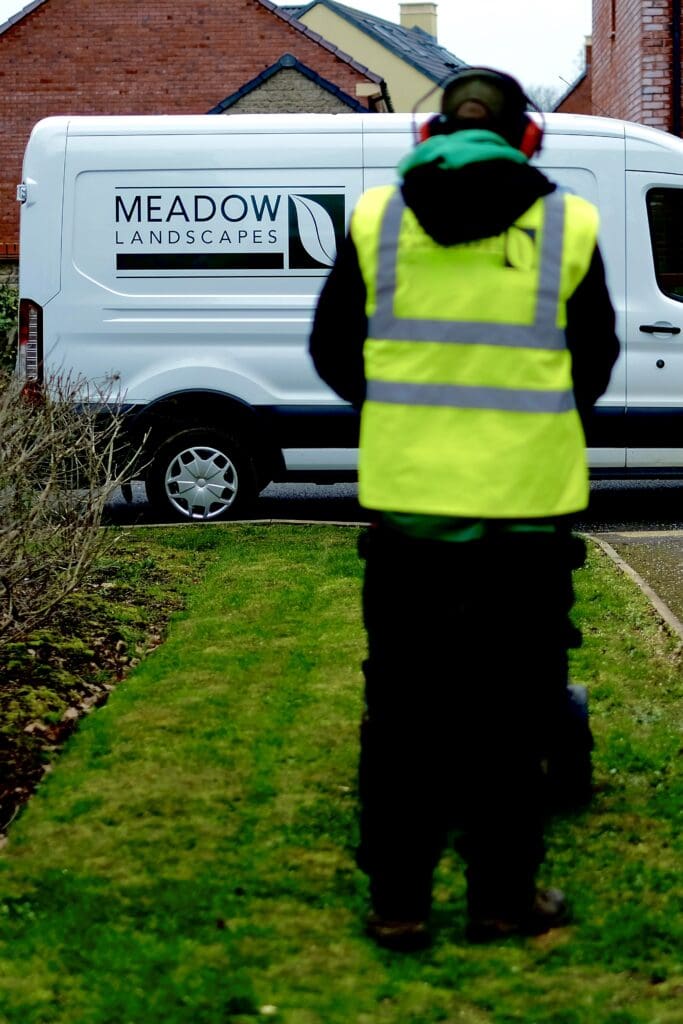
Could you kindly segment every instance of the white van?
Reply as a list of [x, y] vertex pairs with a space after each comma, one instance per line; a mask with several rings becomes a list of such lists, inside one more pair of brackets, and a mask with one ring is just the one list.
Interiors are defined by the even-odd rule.
[[[267, 482], [298, 479], [328, 483], [355, 477], [358, 416], [319, 380], [307, 355], [307, 340], [315, 302], [357, 198], [366, 187], [395, 180], [395, 165], [413, 143], [414, 123], [408, 114], [48, 118], [35, 126], [28, 144], [18, 196], [21, 202], [20, 280], [22, 373], [39, 383], [63, 372], [86, 379], [97, 391], [120, 396], [133, 443], [147, 435], [144, 473], [148, 496], [163, 515], [203, 519], [237, 516]], [[554, 180], [598, 204], [602, 218], [601, 242], [623, 350], [588, 436], [590, 463], [595, 473], [615, 475], [683, 475], [683, 141], [665, 133], [617, 120], [568, 115], [549, 115], [539, 164]]]

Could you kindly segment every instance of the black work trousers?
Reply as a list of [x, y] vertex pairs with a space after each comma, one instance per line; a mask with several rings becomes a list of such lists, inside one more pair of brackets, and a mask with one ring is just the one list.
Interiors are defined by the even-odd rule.
[[536, 872], [544, 856], [543, 757], [566, 708], [567, 648], [577, 642], [568, 617], [573, 601], [571, 568], [582, 561], [583, 543], [566, 531], [555, 534], [493, 531], [485, 539], [464, 543], [417, 541], [384, 527], [371, 527], [361, 539], [360, 553], [366, 560], [363, 606], [369, 653], [365, 663], [366, 709], [361, 728], [359, 791], [361, 812], [358, 864], [369, 875], [373, 909], [388, 917], [424, 917], [429, 913], [433, 871], [452, 833], [465, 864], [471, 913], [512, 914], [526, 910], [533, 896]]

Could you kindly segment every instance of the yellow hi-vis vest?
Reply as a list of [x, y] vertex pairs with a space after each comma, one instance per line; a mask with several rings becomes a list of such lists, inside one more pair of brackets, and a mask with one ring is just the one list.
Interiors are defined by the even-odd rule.
[[384, 511], [483, 518], [535, 518], [568, 514], [587, 507], [588, 483], [584, 435], [573, 397], [570, 353], [565, 340], [566, 304], [589, 268], [598, 235], [598, 210], [582, 198], [558, 190], [539, 200], [501, 236], [450, 246], [440, 246], [421, 227], [397, 187], [372, 188], [361, 197], [352, 216], [351, 230], [367, 292], [368, 336], [364, 348], [367, 393], [361, 417], [358, 495], [363, 506]]

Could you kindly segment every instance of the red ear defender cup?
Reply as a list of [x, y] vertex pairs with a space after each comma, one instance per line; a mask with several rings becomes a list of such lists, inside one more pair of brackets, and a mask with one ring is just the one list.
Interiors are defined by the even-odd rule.
[[524, 155], [530, 158], [540, 150], [543, 137], [543, 127], [531, 118], [526, 116], [526, 125], [518, 148]]
[[435, 115], [423, 123], [419, 128], [418, 137], [419, 142], [423, 142], [436, 135], [443, 134], [446, 121], [446, 118], [442, 115]]
[[[524, 125], [521, 139], [517, 147], [527, 158], [531, 158], [541, 147], [544, 132], [543, 127], [530, 117], [524, 116]], [[452, 126], [444, 115], [435, 115], [423, 123], [418, 129], [418, 141], [423, 142], [432, 137], [447, 133]]]

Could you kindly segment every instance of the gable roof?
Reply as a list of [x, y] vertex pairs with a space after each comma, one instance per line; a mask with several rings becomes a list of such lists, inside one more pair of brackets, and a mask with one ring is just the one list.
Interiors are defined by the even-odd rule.
[[294, 69], [326, 91], [332, 94], [348, 106], [350, 110], [357, 112], [368, 113], [367, 107], [305, 65], [291, 54], [283, 54], [277, 61], [235, 92], [223, 100], [212, 109], [207, 114], [221, 114], [255, 89], [283, 68]]
[[567, 88], [564, 92], [555, 102], [552, 110], [557, 110], [580, 86], [586, 78], [588, 73], [588, 68], [585, 68], [579, 75]]
[[293, 20], [300, 19], [305, 13], [317, 5], [324, 6], [370, 37], [437, 84], [461, 67], [467, 67], [466, 63], [454, 55], [423, 30], [417, 27], [408, 28], [386, 20], [375, 15], [349, 7], [334, 0], [314, 0], [306, 5], [279, 7]]
[[34, 0], [12, 15], [4, 22], [0, 24], [0, 35], [44, 3], [47, 1], [45, 0]]
[[[358, 62], [350, 55], [339, 49], [336, 45], [325, 39], [321, 35], [299, 21], [290, 12], [296, 9], [278, 6], [270, 0], [257, 0], [261, 5], [283, 20], [292, 27], [331, 52], [338, 58], [363, 75], [378, 84], [384, 83], [382, 77]], [[39, 3], [45, 0], [38, 0]]]

